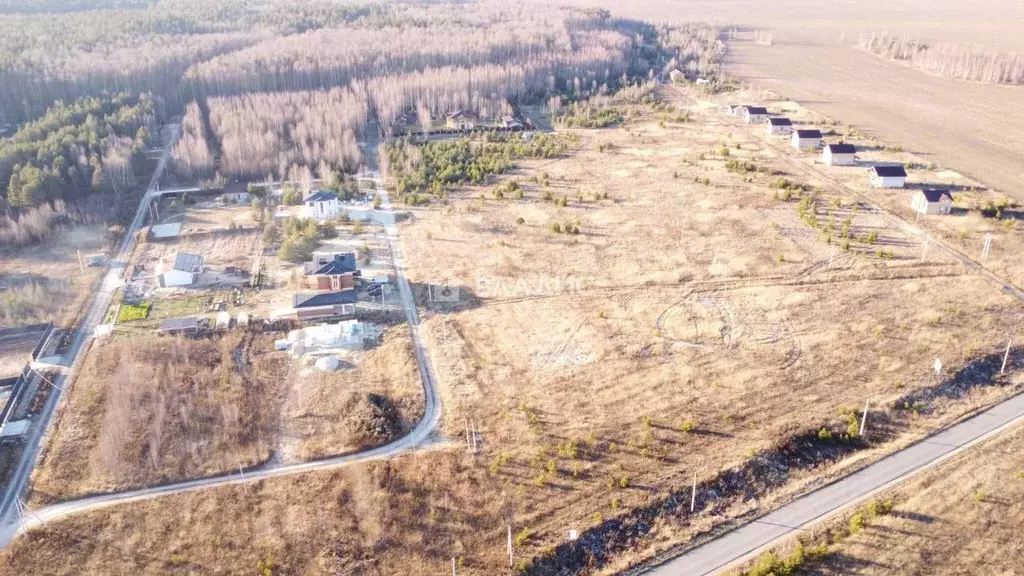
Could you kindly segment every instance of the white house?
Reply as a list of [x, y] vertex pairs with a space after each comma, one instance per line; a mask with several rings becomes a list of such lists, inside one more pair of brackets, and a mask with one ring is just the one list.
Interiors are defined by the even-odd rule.
[[203, 264], [202, 256], [180, 252], [175, 255], [159, 261], [156, 266], [156, 273], [160, 287], [171, 287], [193, 285], [198, 279], [198, 274], [202, 272]]
[[766, 131], [768, 135], [788, 135], [792, 133], [792, 123], [788, 118], [782, 117], [774, 117], [768, 118], [767, 122]]
[[792, 132], [792, 139], [791, 143], [794, 148], [801, 149], [813, 149], [821, 146], [822, 135], [819, 130], [807, 129], [803, 130], [799, 129]]
[[768, 113], [765, 107], [745, 106], [743, 114], [744, 119], [747, 124], [755, 124], [764, 122], [768, 117]]
[[327, 190], [319, 190], [307, 197], [304, 201], [305, 216], [317, 220], [327, 220], [335, 218], [339, 216], [341, 212], [341, 202], [336, 192]]
[[748, 106], [740, 104], [731, 104], [726, 107], [726, 112], [731, 116], [736, 116], [734, 117], [742, 116]]
[[835, 166], [843, 166], [854, 165], [856, 161], [855, 156], [856, 150], [854, 146], [850, 144], [840, 143], [842, 144], [829, 144], [825, 146], [820, 160], [825, 164]]
[[464, 131], [475, 129], [476, 116], [470, 112], [459, 110], [446, 116], [446, 124], [449, 129]]
[[953, 206], [953, 198], [949, 191], [945, 189], [926, 189], [915, 192], [911, 200], [911, 207], [921, 215], [950, 214]]
[[903, 166], [897, 165], [891, 165], [889, 166], [875, 166], [869, 169], [869, 181], [871, 186], [875, 188], [903, 188], [905, 185], [907, 174]]

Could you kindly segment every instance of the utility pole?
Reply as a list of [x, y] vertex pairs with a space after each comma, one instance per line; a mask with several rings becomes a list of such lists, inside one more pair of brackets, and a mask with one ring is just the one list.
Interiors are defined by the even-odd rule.
[[507, 527], [507, 549], [509, 560], [509, 568], [511, 569], [513, 566], [513, 545], [511, 528], [510, 523]]
[[478, 453], [477, 437], [477, 433], [475, 423], [475, 418], [472, 422], [472, 450], [474, 454]]
[[451, 560], [452, 570], [452, 576], [457, 576], [456, 567], [456, 558], [452, 556]]
[[713, 260], [709, 268], [709, 275], [713, 275], [716, 273], [718, 262], [718, 257], [717, 252], [714, 256]]
[[1001, 369], [1000, 374], [1005, 373], [1012, 342], [1012, 338], [1008, 343], [1005, 351]]
[[992, 237], [991, 233], [987, 233], [985, 237], [984, 244], [981, 256], [981, 260], [986, 260], [989, 254], [992, 242]]
[[691, 502], [690, 511], [692, 515], [695, 510], [695, 505], [697, 482], [697, 475], [696, 470], [693, 475], [693, 480], [691, 496]]
[[832, 249], [829, 261], [828, 268], [830, 270], [832, 269], [834, 257], [835, 257], [837, 250], [835, 246], [833, 246]]
[[76, 250], [78, 261], [80, 266], [80, 270], [83, 272], [85, 271], [81, 253], [81, 250]]
[[465, 429], [467, 445], [467, 450], [470, 450], [472, 448], [470, 434], [469, 420], [467, 418], [465, 421]]
[[859, 436], [863, 436], [865, 429], [866, 423], [866, 419], [868, 414], [869, 408], [869, 398], [865, 403], [865, 407], [863, 412], [862, 419], [859, 430]]
[[921, 262], [924, 263], [927, 252], [928, 251], [930, 238], [927, 235], [924, 242], [921, 259]]

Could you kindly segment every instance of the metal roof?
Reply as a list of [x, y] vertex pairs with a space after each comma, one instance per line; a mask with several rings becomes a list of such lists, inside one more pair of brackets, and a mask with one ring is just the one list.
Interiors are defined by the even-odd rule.
[[954, 199], [948, 189], [926, 189], [921, 191], [928, 203], [938, 203], [945, 197], [949, 199], [951, 203]]
[[835, 154], [852, 154], [856, 152], [855, 146], [851, 144], [828, 144], [826, 147], [830, 153]]
[[789, 118], [781, 117], [774, 117], [768, 119], [769, 124], [776, 126], [788, 126], [793, 125]]
[[203, 256], [180, 252], [176, 255], [172, 269], [192, 273], [200, 271], [203, 264]]
[[314, 193], [305, 199], [306, 202], [323, 202], [337, 200], [338, 196], [337, 192], [330, 190], [318, 190]]
[[907, 174], [903, 166], [899, 165], [888, 165], [886, 166], [875, 166], [870, 169], [872, 171], [879, 177], [906, 177]]
[[312, 308], [345, 304], [355, 304], [358, 300], [358, 296], [356, 290], [352, 289], [348, 289], [338, 292], [299, 293], [293, 296], [293, 308]]
[[755, 115], [765, 115], [768, 113], [766, 108], [763, 107], [747, 106], [746, 105], [745, 110], [748, 114]]
[[315, 270], [314, 275], [334, 275], [352, 272], [358, 269], [356, 262], [355, 253], [347, 253], [335, 254], [332, 259]]
[[821, 139], [822, 135], [820, 131], [815, 129], [801, 129], [794, 131], [798, 138], [817, 138]]
[[198, 329], [198, 317], [185, 317], [183, 318], [174, 318], [166, 320], [160, 327], [158, 331], [173, 331], [194, 330]]

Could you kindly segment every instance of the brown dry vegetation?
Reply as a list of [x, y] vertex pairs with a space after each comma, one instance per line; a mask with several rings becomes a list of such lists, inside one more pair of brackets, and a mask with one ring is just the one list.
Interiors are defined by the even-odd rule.
[[276, 417], [286, 389], [287, 355], [273, 352], [273, 335], [232, 333], [206, 341], [134, 336], [96, 345], [72, 386], [57, 426], [51, 433], [50, 446], [34, 473], [33, 498], [41, 502], [67, 499], [90, 493], [109, 491], [217, 474], [264, 462], [270, 457], [277, 427]]
[[1024, 430], [1017, 429], [975, 448], [899, 487], [893, 494], [896, 504], [890, 515], [872, 520], [863, 531], [832, 547], [830, 554], [806, 572], [821, 575], [871, 575], [894, 574], [921, 575], [984, 574], [1016, 574], [1024, 563], [1024, 549], [1020, 536], [1020, 528], [1024, 523]]
[[[92, 512], [47, 525], [47, 529], [19, 539], [0, 553], [0, 575], [136, 574], [141, 575], [258, 573], [258, 564], [271, 564], [274, 576], [438, 574], [450, 569], [451, 556], [463, 558], [460, 574], [494, 574], [504, 555], [504, 535], [498, 494], [502, 489], [480, 466], [471, 466], [456, 454], [433, 452], [388, 462], [360, 465], [334, 472], [319, 472], [134, 503], [128, 506]], [[459, 478], [462, 484], [453, 488], [451, 478]]]
[[[270, 558], [285, 575], [341, 571], [388, 574], [442, 571], [452, 555], [464, 558], [463, 574], [491, 574], [503, 566], [504, 524], [531, 535], [517, 546], [516, 561], [548, 556], [570, 528], [622, 539], [626, 546], [593, 571], [607, 574], [757, 510], [773, 506], [826, 479], [896, 448], [1020, 387], [1020, 374], [993, 382], [989, 368], [1020, 308], [1018, 303], [946, 258], [920, 265], [914, 240], [866, 209], [853, 211], [849, 198], [818, 181], [823, 218], [834, 197], [849, 210], [856, 238], [873, 228], [895, 248], [895, 259], [879, 259], [859, 241], [828, 271], [829, 249], [818, 232], [796, 217], [796, 202], [778, 200], [768, 184], [778, 176], [729, 174], [715, 152], [724, 141], [732, 157], [792, 171], [783, 152], [703, 105], [689, 107], [694, 123], [659, 127], [651, 111], [624, 129], [581, 132], [581, 148], [569, 159], [529, 162], [516, 175], [526, 190], [522, 199], [478, 200], [477, 189], [449, 193], [449, 206], [418, 208], [400, 233], [411, 278], [417, 285], [449, 283], [462, 288], [460, 306], [428, 306], [423, 328], [444, 398], [444, 430], [457, 447], [336, 473], [307, 475], [117, 507], [56, 522], [4, 551], [12, 570], [162, 573], [176, 570], [234, 574]], [[870, 397], [877, 410], [867, 449], [839, 448], [830, 453], [855, 455], [835, 465], [826, 457], [777, 466], [749, 467], [795, 436], [841, 420], [838, 412]], [[698, 516], [656, 516], [645, 534], [615, 536], [615, 523], [687, 490], [694, 470], [702, 481], [747, 469]], [[483, 448], [477, 457], [460, 456], [466, 418], [477, 421]], [[564, 209], [542, 199], [543, 186], [532, 179], [547, 171], [554, 196], [570, 198]], [[551, 234], [549, 224], [578, 220], [579, 235]], [[939, 355], [948, 369], [938, 378], [929, 369]], [[718, 252], [721, 269], [709, 276], [709, 262]], [[374, 483], [372, 488], [345, 492], [356, 481]]]
[[282, 454], [285, 460], [307, 460], [342, 454], [381, 445], [405, 434], [418, 422], [423, 412], [423, 389], [407, 326], [394, 327], [384, 335], [381, 345], [360, 352], [349, 361], [355, 366], [331, 372], [322, 372], [310, 369], [298, 370], [289, 379], [291, 387], [282, 412]]
[[0, 296], [0, 326], [14, 326], [38, 322], [52, 322], [58, 326], [67, 326], [74, 320], [102, 270], [98, 267], [80, 269], [77, 250], [81, 250], [83, 255], [102, 250], [106, 243], [102, 227], [79, 226], [71, 228], [37, 245], [18, 248], [0, 248]]
[[[491, 468], [516, 486], [521, 499], [517, 520], [537, 533], [536, 545], [558, 543], [567, 529], [590, 526], [596, 514], [608, 519], [677, 488], [695, 468], [708, 475], [732, 466], [798, 432], [812, 430], [867, 397], [884, 406], [934, 387], [939, 381], [929, 370], [937, 356], [953, 371], [999, 349], [1019, 315], [1019, 304], [937, 251], [926, 265], [919, 262], [921, 243], [864, 206], [854, 210], [852, 192], [834, 191], [826, 179], [795, 171], [784, 145], [776, 147], [760, 136], [763, 127], [745, 127], [701, 103], [688, 108], [693, 124], [657, 126], [658, 113], [618, 130], [581, 132], [582, 147], [570, 159], [530, 163], [514, 175], [526, 190], [523, 200], [492, 200], [487, 188], [449, 195], [450, 206], [420, 210], [401, 233], [413, 282], [460, 286], [463, 301], [453, 311], [429, 317], [425, 326], [444, 395], [446, 432], [461, 437], [465, 417], [480, 422]], [[818, 188], [819, 220], [852, 218], [853, 250], [838, 253], [833, 271], [827, 270], [830, 248], [822, 234], [796, 217], [796, 201], [779, 201], [768, 185], [779, 176], [729, 174], [719, 151], [723, 143], [730, 156], [784, 172], [786, 178]], [[742, 502], [692, 526], [661, 526], [641, 556], [781, 496], [776, 493], [757, 502]], [[945, 392], [931, 398], [941, 421], [999, 397], [1002, 390], [976, 390], [960, 405]], [[879, 234], [878, 247], [893, 251], [894, 259], [876, 257], [875, 246], [861, 240], [872, 230]], [[555, 198], [568, 197], [564, 209], [544, 200], [543, 172]], [[552, 223], [579, 225], [579, 235], [550, 232]], [[786, 492], [811, 479], [793, 471]], [[607, 569], [621, 569], [635, 556], [630, 554]], [[719, 264], [715, 276], [707, 273], [716, 253]], [[589, 456], [573, 459], [570, 443]]]

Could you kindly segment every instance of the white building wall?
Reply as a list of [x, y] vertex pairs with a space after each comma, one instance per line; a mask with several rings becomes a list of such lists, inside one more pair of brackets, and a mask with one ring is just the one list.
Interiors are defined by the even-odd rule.
[[767, 127], [767, 133], [770, 135], [788, 135], [792, 133], [792, 126], [777, 126], [769, 124]]
[[836, 166], [854, 165], [856, 161], [855, 158], [855, 154], [831, 154], [827, 148], [826, 148], [822, 156], [822, 161], [826, 164]]
[[876, 188], [904, 188], [906, 178], [902, 177], [880, 177], [872, 176], [871, 184]]
[[341, 212], [340, 203], [337, 199], [328, 201], [310, 202], [305, 205], [305, 213], [306, 217], [318, 220], [325, 220], [337, 217]]
[[794, 132], [793, 138], [791, 143], [794, 148], [804, 149], [811, 148], [816, 148], [820, 146], [821, 140], [818, 138], [798, 138]]
[[160, 276], [161, 280], [161, 284], [165, 287], [171, 287], [192, 285], [194, 282], [194, 275], [188, 272], [177, 270], [172, 270], [165, 272]]

